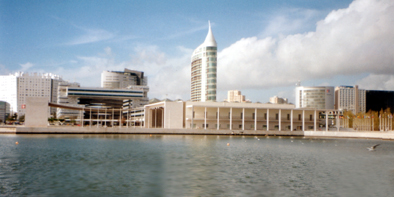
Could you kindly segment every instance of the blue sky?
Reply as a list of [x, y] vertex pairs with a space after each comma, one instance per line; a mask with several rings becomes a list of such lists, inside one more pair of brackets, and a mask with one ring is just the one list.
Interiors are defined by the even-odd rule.
[[394, 89], [393, 66], [393, 27], [393, 2], [389, 0], [331, 0], [223, 1], [82, 1], [0, 1], [0, 75], [19, 71], [30, 72], [49, 72], [60, 75], [66, 80], [80, 82], [82, 86], [100, 86], [100, 73], [104, 70], [122, 70], [126, 68], [144, 71], [149, 78], [150, 91], [149, 97], [163, 98], [168, 97], [172, 99], [181, 98], [187, 101], [190, 97], [190, 60], [191, 52], [204, 41], [208, 28], [208, 20], [211, 21], [213, 33], [218, 44], [219, 57], [218, 64], [218, 101], [225, 99], [227, 90], [238, 89], [249, 99], [253, 101], [267, 102], [270, 97], [277, 95], [287, 97], [294, 102], [294, 85], [299, 79], [302, 85], [352, 85], [359, 84], [361, 88], [372, 89]]

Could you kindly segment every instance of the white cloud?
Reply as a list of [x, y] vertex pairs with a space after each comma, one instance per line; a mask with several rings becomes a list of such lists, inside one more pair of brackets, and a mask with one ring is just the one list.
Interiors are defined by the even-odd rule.
[[394, 44], [394, 0], [355, 0], [348, 8], [332, 11], [325, 19], [317, 22], [316, 31], [307, 33], [290, 35], [280, 38], [269, 38], [260, 39], [256, 37], [244, 38], [221, 51], [218, 56], [218, 86], [221, 90], [255, 88], [279, 87], [293, 84], [299, 80], [306, 80], [328, 78], [337, 75], [355, 75], [364, 73], [385, 74], [394, 74], [394, 52], [393, 48]]
[[114, 38], [115, 36], [115, 34], [102, 29], [92, 29], [81, 27], [74, 25], [77, 28], [83, 31], [83, 35], [81, 35], [73, 39], [67, 43], [65, 44], [68, 45], [77, 45], [91, 43], [108, 40]]
[[394, 90], [394, 75], [378, 74], [370, 74], [370, 75], [360, 80], [358, 80], [356, 84], [358, 84], [360, 88], [370, 90]]
[[20, 70], [21, 72], [25, 72], [29, 69], [35, 65], [29, 62], [28, 62], [24, 64], [20, 64], [21, 68]]

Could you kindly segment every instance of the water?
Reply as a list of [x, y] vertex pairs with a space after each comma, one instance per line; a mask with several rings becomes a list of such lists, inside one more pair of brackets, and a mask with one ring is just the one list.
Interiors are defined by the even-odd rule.
[[[225, 136], [117, 135], [0, 135], [0, 196], [19, 196], [23, 195], [46, 196], [184, 196], [393, 196], [394, 188], [394, 141], [347, 139], [323, 139]], [[373, 153], [365, 149], [377, 143], [382, 144]]]

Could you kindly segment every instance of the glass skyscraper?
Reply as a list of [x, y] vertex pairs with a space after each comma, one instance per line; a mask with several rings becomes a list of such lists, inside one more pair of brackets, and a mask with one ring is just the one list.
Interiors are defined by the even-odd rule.
[[191, 62], [191, 101], [198, 101], [202, 102], [209, 101], [216, 101], [217, 79], [217, 44], [214, 37], [209, 22], [209, 28], [208, 33], [204, 42], [198, 47], [194, 51], [192, 55]]

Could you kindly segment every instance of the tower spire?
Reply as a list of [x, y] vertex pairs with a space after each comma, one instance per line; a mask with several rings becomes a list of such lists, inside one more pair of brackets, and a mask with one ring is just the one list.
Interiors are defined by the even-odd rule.
[[208, 33], [204, 42], [205, 45], [208, 46], [217, 46], [217, 44], [212, 32], [211, 27], [211, 25], [210, 20], [208, 21], [209, 25]]

